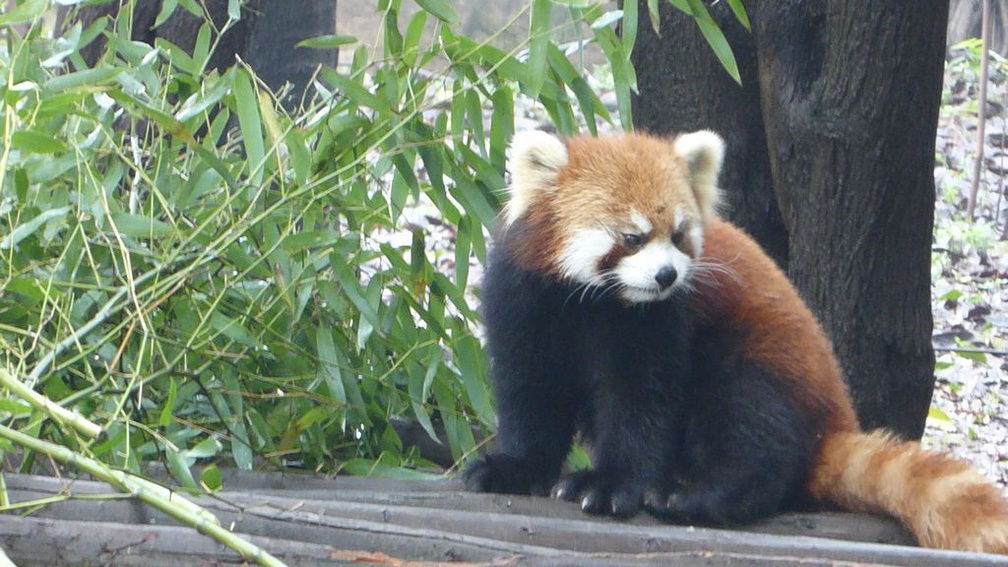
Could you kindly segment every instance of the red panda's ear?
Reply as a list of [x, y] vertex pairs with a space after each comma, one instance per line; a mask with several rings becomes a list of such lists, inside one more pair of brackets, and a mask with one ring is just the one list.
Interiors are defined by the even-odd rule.
[[510, 197], [504, 211], [506, 224], [510, 224], [522, 216], [531, 204], [536, 194], [550, 188], [555, 182], [561, 169], [568, 164], [568, 155], [566, 145], [557, 137], [546, 132], [535, 130], [520, 132], [515, 135], [511, 144], [511, 152], [509, 169], [511, 174]]
[[721, 202], [721, 195], [717, 183], [723, 159], [725, 149], [723, 140], [715, 132], [704, 130], [681, 135], [676, 138], [674, 142], [675, 151], [688, 165], [696, 200], [705, 221], [710, 221], [717, 217], [717, 212]]

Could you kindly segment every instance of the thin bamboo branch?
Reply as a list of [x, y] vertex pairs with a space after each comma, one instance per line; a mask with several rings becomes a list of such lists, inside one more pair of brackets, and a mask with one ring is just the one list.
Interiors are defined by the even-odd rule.
[[131, 495], [159, 511], [234, 550], [246, 560], [270, 567], [284, 567], [284, 563], [264, 550], [252, 544], [222, 526], [214, 514], [167, 488], [133, 475], [112, 469], [98, 461], [76, 453], [65, 447], [24, 434], [5, 426], [0, 426], [0, 437], [31, 450], [47, 455], [66, 464], [71, 465], [109, 484], [117, 490]]
[[45, 373], [57, 357], [65, 350], [71, 346], [78, 343], [85, 335], [102, 324], [114, 313], [118, 312], [123, 306], [118, 303], [136, 286], [160, 274], [163, 268], [159, 267], [151, 270], [135, 279], [132, 286], [128, 285], [120, 286], [119, 290], [108, 300], [90, 320], [79, 328], [72, 334], [55, 345], [52, 350], [40, 359], [24, 382], [28, 388], [32, 388]]

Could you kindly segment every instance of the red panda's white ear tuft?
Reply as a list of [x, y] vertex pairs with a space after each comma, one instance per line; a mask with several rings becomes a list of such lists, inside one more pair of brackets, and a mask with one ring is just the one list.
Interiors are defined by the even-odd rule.
[[705, 221], [712, 220], [717, 217], [718, 209], [721, 203], [721, 194], [717, 184], [725, 150], [724, 142], [716, 133], [706, 130], [702, 130], [678, 136], [674, 142], [675, 151], [687, 163], [692, 181], [695, 195], [702, 215]]
[[510, 224], [522, 216], [531, 204], [536, 194], [551, 187], [555, 182], [561, 169], [568, 164], [568, 155], [566, 146], [559, 138], [546, 132], [536, 130], [519, 132], [515, 135], [511, 144], [510, 170], [511, 174], [510, 198], [504, 210], [505, 224]]

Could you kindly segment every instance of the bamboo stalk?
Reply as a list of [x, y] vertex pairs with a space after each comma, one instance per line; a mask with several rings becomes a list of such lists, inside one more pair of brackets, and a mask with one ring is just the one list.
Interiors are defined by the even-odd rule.
[[107, 483], [121, 492], [128, 493], [161, 512], [230, 548], [240, 554], [245, 560], [269, 567], [284, 567], [284, 562], [221, 526], [215, 515], [170, 489], [130, 474], [112, 469], [96, 460], [76, 453], [65, 447], [35, 438], [4, 426], [0, 426], [0, 437], [34, 451], [45, 454], [64, 463], [75, 467]]
[[42, 411], [58, 422], [71, 426], [76, 430], [92, 439], [98, 437], [102, 431], [102, 427], [79, 414], [69, 410], [30, 388], [4, 369], [0, 369], [0, 384], [16, 395]]

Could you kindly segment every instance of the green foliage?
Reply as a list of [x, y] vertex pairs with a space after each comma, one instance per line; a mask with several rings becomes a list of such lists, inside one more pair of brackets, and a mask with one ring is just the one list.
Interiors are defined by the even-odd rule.
[[[53, 414], [6, 391], [0, 410], [3, 423], [31, 436], [51, 440], [104, 463], [136, 471], [144, 461], [161, 458], [186, 486], [221, 487], [215, 468], [194, 479], [190, 465], [226, 457], [249, 469], [257, 458], [316, 470], [389, 473], [425, 463], [403, 449], [390, 418], [416, 419], [431, 435], [440, 424], [456, 458], [474, 446], [471, 426], [493, 424], [485, 356], [474, 333], [479, 318], [465, 298], [470, 257], [483, 258], [505, 185], [503, 152], [514, 129], [514, 95], [522, 92], [544, 107], [561, 133], [573, 133], [580, 113], [591, 127], [610, 116], [583, 78], [534, 21], [527, 59], [452, 32], [455, 15], [443, 0], [418, 1], [424, 9], [404, 22], [399, 0], [379, 2], [384, 21], [382, 52], [359, 45], [344, 57], [346, 69], [321, 69], [310, 103], [296, 112], [286, 113], [248, 67], [236, 66], [221, 74], [203, 71], [220, 31], [205, 23], [193, 54], [161, 40], [154, 47], [129, 40], [128, 18], [74, 27], [52, 40], [43, 31], [47, 1], [26, 1], [2, 16], [0, 159], [0, 342], [3, 367], [50, 400], [100, 425], [105, 433], [94, 440], [55, 420]], [[611, 29], [612, 16], [596, 4], [570, 5], [571, 19], [586, 26], [614, 63], [614, 76], [622, 89], [621, 116], [628, 126], [632, 78], [627, 48]], [[423, 205], [432, 206], [455, 233], [454, 271], [438, 270], [441, 253], [427, 245], [425, 229], [411, 226], [403, 213]], [[78, 50], [102, 34], [108, 49], [96, 67], [87, 69]], [[308, 42], [315, 48], [352, 45], [353, 38], [329, 36]], [[196, 2], [165, 2], [160, 22], [176, 7], [196, 9]], [[532, 12], [545, 14], [551, 5], [535, 1]], [[26, 450], [25, 470], [31, 468], [34, 453]], [[26, 33], [8, 26], [29, 23]]]
[[[953, 76], [961, 76], [968, 73], [974, 77], [979, 77], [982, 58], [982, 40], [978, 38], [968, 38], [950, 47], [949, 52], [948, 68]], [[1008, 73], [1008, 60], [994, 51], [989, 51], [988, 60], [990, 80], [996, 84], [1002, 83]]]

